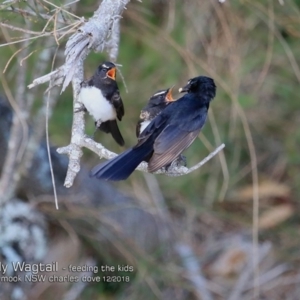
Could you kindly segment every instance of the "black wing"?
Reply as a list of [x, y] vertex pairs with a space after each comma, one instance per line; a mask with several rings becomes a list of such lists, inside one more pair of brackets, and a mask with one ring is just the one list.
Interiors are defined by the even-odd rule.
[[154, 153], [149, 163], [148, 168], [149, 172], [154, 172], [170, 163], [176, 159], [181, 153], [191, 145], [198, 135], [201, 129], [205, 123], [207, 114], [207, 110], [204, 110], [201, 114], [201, 112], [195, 115], [191, 118], [186, 118], [184, 114], [181, 120], [175, 123], [168, 125], [160, 134], [156, 139], [154, 145]]
[[170, 125], [159, 135], [154, 144], [154, 153], [151, 158], [148, 167], [149, 172], [154, 172], [174, 161], [183, 151], [189, 147], [196, 138], [200, 132], [201, 128], [197, 130], [190, 132], [179, 129], [176, 125]]
[[125, 112], [123, 102], [118, 89], [113, 94], [111, 98], [112, 103], [116, 110], [117, 116], [117, 118], [121, 121], [123, 116]]
[[111, 133], [116, 142], [121, 146], [124, 146], [125, 143], [121, 133], [118, 127], [117, 122], [116, 120], [111, 120], [104, 122], [100, 125], [99, 129], [106, 133]]

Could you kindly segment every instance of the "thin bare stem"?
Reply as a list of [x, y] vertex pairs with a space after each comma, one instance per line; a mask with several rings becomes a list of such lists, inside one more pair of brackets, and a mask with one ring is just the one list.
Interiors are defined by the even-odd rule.
[[[81, 18], [78, 20], [83, 24], [74, 35], [70, 37], [69, 41], [67, 42], [65, 54], [66, 56], [66, 60], [65, 64], [56, 70], [55, 73], [45, 75], [42, 80], [39, 78], [35, 79], [33, 83], [28, 87], [31, 88], [42, 83], [52, 80], [53, 84], [49, 87], [60, 85], [63, 81], [62, 93], [72, 80], [76, 70], [77, 62], [85, 58], [91, 50], [98, 52], [104, 50], [107, 45], [107, 41], [110, 36], [112, 28], [114, 27], [114, 23], [118, 22], [121, 14], [130, 0], [103, 0], [98, 8], [95, 12], [93, 17], [86, 22]], [[117, 54], [115, 46], [113, 52]]]
[[55, 204], [57, 210], [59, 209], [58, 202], [57, 192], [56, 187], [54, 174], [52, 162], [50, 149], [49, 132], [49, 109], [50, 95], [50, 91], [48, 91], [48, 95], [46, 105], [46, 128], [46, 140], [47, 152], [50, 170], [52, 183], [54, 196]]
[[15, 52], [10, 58], [7, 62], [4, 68], [3, 73], [3, 75], [6, 71], [10, 63], [15, 56], [25, 48], [21, 48], [16, 51]]
[[[0, 45], [0, 47], [2, 47], [6, 46], [20, 43], [25, 42], [43, 37], [54, 35], [54, 34], [58, 36], [65, 35], [65, 33], [67, 32], [63, 31], [70, 27], [74, 28], [74, 24], [70, 24], [72, 25], [68, 25], [62, 28], [58, 29], [55, 31], [48, 32], [42, 33], [39, 35], [32, 37], [27, 37], [24, 39], [19, 40], [15, 41], [13, 41], [3, 44]], [[80, 23], [76, 23], [76, 27], [83, 22], [80, 21]], [[50, 79], [46, 80], [49, 81]]]
[[40, 32], [32, 31], [27, 29], [16, 27], [9, 24], [3, 23], [5, 22], [0, 22], [0, 26], [7, 28], [8, 28], [14, 31], [18, 31], [29, 34], [35, 35], [39, 35], [42, 33]]

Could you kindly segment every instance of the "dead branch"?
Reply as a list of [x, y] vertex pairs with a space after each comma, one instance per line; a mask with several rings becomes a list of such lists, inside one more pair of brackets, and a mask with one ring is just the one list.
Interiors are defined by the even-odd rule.
[[113, 24], [110, 37], [107, 43], [106, 44], [106, 48], [108, 52], [110, 59], [112, 62], [116, 62], [118, 54], [119, 49], [120, 33], [120, 19], [116, 18], [115, 22]]
[[[204, 165], [208, 161], [222, 150], [225, 146], [225, 144], [222, 144], [218, 147], [206, 157], [201, 161], [194, 166], [189, 168], [182, 166], [172, 166], [167, 169], [163, 168], [155, 172], [154, 174], [162, 174], [173, 177], [176, 177], [188, 174], [196, 170]], [[107, 149], [100, 143], [96, 142], [85, 134], [81, 135], [77, 133], [73, 140], [75, 140], [80, 149], [83, 147], [87, 148], [97, 154], [100, 158], [111, 159], [117, 156], [117, 154]], [[57, 152], [61, 154], [66, 154], [70, 156], [71, 153], [75, 151], [80, 151], [77, 149], [73, 149], [74, 145], [73, 147], [72, 142], [70, 145], [63, 147], [57, 149]], [[145, 162], [143, 162], [135, 169], [148, 173], [148, 164]], [[65, 187], [70, 187], [73, 183], [66, 180], [65, 183]], [[84, 124], [79, 124], [76, 129], [83, 128], [79, 126], [84, 126]], [[76, 168], [81, 168], [77, 165], [72, 165]]]
[[[78, 63], [83, 61], [91, 50], [98, 52], [102, 51], [107, 47], [106, 42], [112, 36], [115, 42], [116, 34], [111, 35], [111, 31], [116, 32], [117, 29], [113, 30], [113, 28], [118, 28], [118, 21], [129, 0], [120, 0], [116, 1], [112, 0], [103, 0], [91, 19], [82, 25], [75, 34], [70, 37], [67, 43], [65, 52], [66, 58], [65, 64], [53, 72], [36, 79], [27, 87], [32, 88], [38, 85], [52, 80], [53, 84], [49, 88], [63, 84], [61, 92], [63, 92], [72, 80], [75, 75]], [[115, 44], [114, 51], [116, 49]]]
[[3, 22], [0, 22], [0, 26], [5, 27], [14, 31], [19, 31], [21, 32], [30, 34], [35, 35], [39, 35], [42, 33], [40, 32], [33, 31], [18, 27], [10, 25], [11, 24], [7, 24]]

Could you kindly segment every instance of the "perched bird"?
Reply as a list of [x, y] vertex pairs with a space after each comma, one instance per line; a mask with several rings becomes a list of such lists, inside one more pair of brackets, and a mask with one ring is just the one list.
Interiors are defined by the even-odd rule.
[[124, 114], [124, 108], [116, 80], [116, 68], [114, 64], [110, 62], [103, 62], [97, 69], [93, 76], [89, 79], [82, 82], [79, 94], [79, 100], [83, 106], [76, 111], [88, 111], [95, 121], [95, 126], [106, 133], [111, 133], [117, 143], [122, 146], [124, 145], [124, 140], [118, 127], [116, 119], [121, 121]]
[[156, 116], [141, 134], [140, 134], [137, 145], [132, 148], [127, 150], [116, 157], [103, 163], [98, 165], [92, 169], [90, 175], [99, 179], [103, 179], [117, 181], [127, 179], [139, 164], [147, 157], [151, 155], [148, 165], [148, 172], [154, 172], [174, 161], [183, 151], [189, 147], [196, 138], [204, 125], [206, 120], [210, 102], [215, 97], [216, 91], [216, 87], [213, 79], [203, 76], [199, 76], [189, 80], [185, 86], [179, 89], [179, 92], [188, 92], [183, 97], [169, 104], [160, 114]]
[[172, 96], [172, 88], [157, 91], [154, 95], [151, 96], [149, 100], [147, 105], [141, 110], [140, 117], [136, 127], [136, 136], [139, 137], [139, 136], [145, 129], [156, 116], [169, 104], [174, 101], [173, 97]]

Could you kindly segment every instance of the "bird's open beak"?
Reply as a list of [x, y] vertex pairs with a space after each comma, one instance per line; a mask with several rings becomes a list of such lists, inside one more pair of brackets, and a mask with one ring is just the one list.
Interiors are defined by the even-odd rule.
[[175, 101], [175, 100], [172, 95], [172, 90], [174, 86], [171, 87], [171, 89], [170, 87], [166, 96], [166, 102], [171, 102]]
[[111, 69], [107, 71], [107, 76], [112, 79], [115, 80], [116, 78], [116, 68], [115, 67], [111, 68]]

